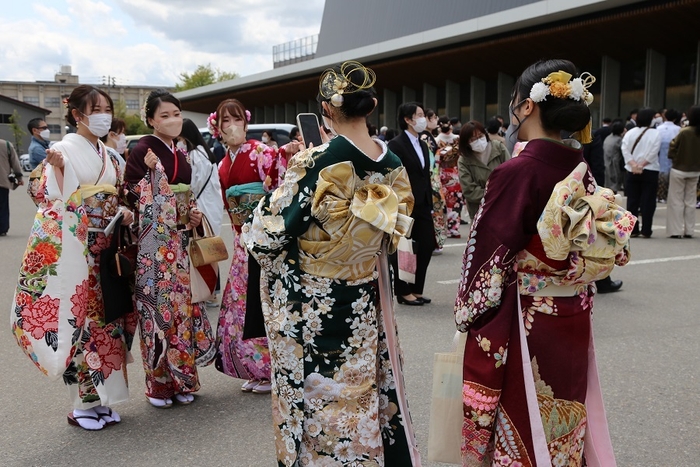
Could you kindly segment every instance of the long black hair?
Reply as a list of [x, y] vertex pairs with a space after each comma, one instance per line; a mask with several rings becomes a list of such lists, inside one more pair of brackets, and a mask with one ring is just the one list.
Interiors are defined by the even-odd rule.
[[216, 163], [216, 158], [206, 143], [196, 124], [190, 119], [184, 118], [180, 136], [185, 139], [188, 151], [189, 152], [199, 146], [203, 147], [204, 150], [211, 163]]

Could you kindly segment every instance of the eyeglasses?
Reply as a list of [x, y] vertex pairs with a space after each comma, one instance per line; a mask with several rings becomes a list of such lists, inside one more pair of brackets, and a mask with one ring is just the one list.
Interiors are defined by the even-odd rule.
[[41, 127], [36, 127], [40, 130], [45, 130], [49, 128], [48, 126], [39, 126]]

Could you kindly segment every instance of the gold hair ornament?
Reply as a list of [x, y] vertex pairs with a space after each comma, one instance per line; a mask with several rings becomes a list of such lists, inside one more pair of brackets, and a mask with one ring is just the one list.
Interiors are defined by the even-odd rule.
[[560, 71], [551, 73], [546, 77], [532, 86], [529, 97], [536, 103], [542, 102], [546, 100], [548, 96], [563, 99], [568, 98], [577, 101], [583, 101], [588, 107], [593, 101], [593, 96], [589, 89], [596, 81], [596, 78], [587, 72], [581, 73], [579, 77], [572, 79], [572, 75], [566, 72]]
[[[319, 92], [324, 99], [328, 99], [334, 107], [341, 107], [344, 101], [344, 94], [349, 94], [370, 88], [376, 83], [376, 76], [374, 72], [357, 61], [346, 61], [340, 67], [340, 73], [333, 69], [328, 69], [323, 72], [320, 78], [319, 87]], [[350, 76], [357, 71], [361, 71], [364, 77], [363, 83], [354, 83], [350, 80]]]

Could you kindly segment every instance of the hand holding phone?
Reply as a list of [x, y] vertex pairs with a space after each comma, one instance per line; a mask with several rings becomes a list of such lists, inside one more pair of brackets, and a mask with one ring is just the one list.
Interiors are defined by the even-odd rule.
[[313, 143], [313, 147], [318, 147], [324, 143], [320, 132], [318, 118], [315, 113], [302, 113], [297, 115], [297, 125], [307, 148]]

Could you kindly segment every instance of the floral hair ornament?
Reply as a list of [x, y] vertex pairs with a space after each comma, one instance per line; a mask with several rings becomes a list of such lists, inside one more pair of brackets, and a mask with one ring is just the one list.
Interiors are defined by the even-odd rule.
[[65, 108], [68, 109], [69, 107], [69, 101], [67, 97], [66, 97], [62, 99], [62, 102]]
[[147, 108], [148, 98], [146, 98], [143, 105], [140, 110], [140, 117], [144, 124], [148, 125], [147, 118]]
[[245, 110], [246, 121], [249, 122], [251, 121], [251, 112], [249, 110]]
[[[357, 61], [346, 61], [340, 67], [340, 73], [331, 68], [324, 71], [321, 76], [319, 84], [319, 92], [322, 97], [329, 100], [334, 107], [341, 107], [344, 101], [344, 95], [371, 88], [376, 81], [376, 76], [374, 72]], [[361, 71], [363, 78], [363, 82], [358, 84], [351, 81], [350, 76], [357, 71]]]
[[568, 98], [577, 101], [583, 100], [588, 107], [595, 99], [589, 89], [596, 81], [596, 78], [587, 72], [582, 73], [579, 77], [572, 79], [572, 75], [566, 72], [560, 71], [551, 73], [546, 77], [532, 86], [529, 97], [537, 103], [547, 100], [547, 96], [563, 99]]
[[218, 117], [216, 111], [211, 113], [210, 113], [207, 119], [207, 127], [209, 131], [213, 138], [219, 139], [220, 135], [218, 124]]
[[[530, 92], [530, 99], [537, 103], [545, 101], [548, 96], [561, 99], [571, 99], [577, 101], [582, 101], [588, 106], [593, 102], [594, 98], [589, 89], [595, 82], [596, 78], [587, 72], [581, 73], [579, 77], [572, 79], [572, 75], [566, 72], [560, 71], [550, 73], [549, 75], [533, 85]], [[592, 142], [591, 123], [590, 119], [587, 126], [572, 136], [584, 145]]]

